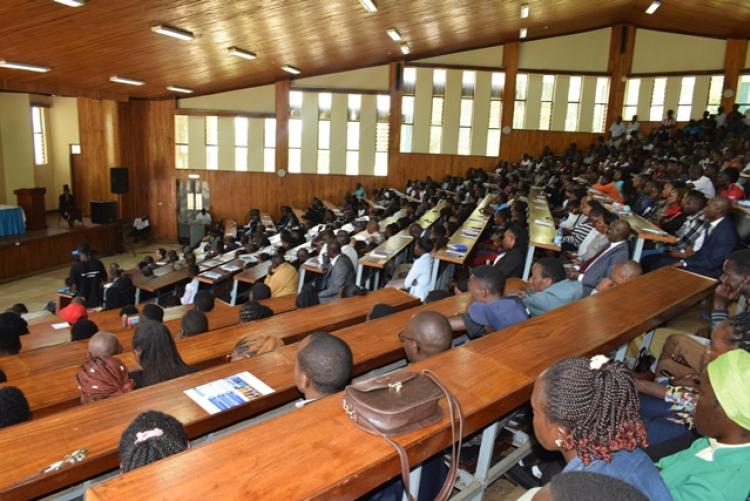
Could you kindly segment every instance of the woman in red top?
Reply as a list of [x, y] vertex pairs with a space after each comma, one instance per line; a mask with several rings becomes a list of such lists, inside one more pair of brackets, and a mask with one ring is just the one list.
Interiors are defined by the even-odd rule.
[[600, 183], [592, 185], [592, 189], [602, 193], [615, 202], [622, 203], [623, 201], [622, 195], [620, 193], [617, 189], [613, 181], [612, 174], [605, 172], [600, 178]]
[[747, 198], [744, 191], [737, 183], [739, 176], [739, 170], [733, 167], [729, 167], [722, 170], [717, 177], [717, 184], [719, 188], [719, 195], [724, 196], [730, 199], [733, 204], [740, 200]]

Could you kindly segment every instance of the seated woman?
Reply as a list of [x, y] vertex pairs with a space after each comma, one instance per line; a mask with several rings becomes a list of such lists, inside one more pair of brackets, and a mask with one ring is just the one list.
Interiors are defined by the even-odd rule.
[[154, 462], [190, 448], [190, 445], [187, 434], [182, 424], [172, 416], [156, 411], [148, 411], [138, 415], [122, 434], [119, 445], [120, 467], [124, 473]]
[[141, 388], [179, 377], [193, 372], [196, 370], [184, 362], [177, 350], [176, 345], [168, 329], [164, 324], [154, 321], [144, 320], [138, 327], [133, 337], [133, 350], [137, 364], [140, 366], [141, 370], [131, 373], [131, 377], [135, 383], [135, 388]]
[[698, 372], [684, 375], [679, 378], [672, 378], [667, 386], [649, 381], [637, 380], [636, 385], [640, 393], [641, 412], [647, 426], [649, 442], [654, 445], [678, 436], [693, 426], [693, 414], [698, 396], [697, 388], [700, 380], [699, 374], [703, 373], [706, 365], [721, 355], [731, 350], [738, 349], [750, 351], [750, 312], [745, 312], [720, 323], [712, 332], [710, 343], [705, 346], [702, 362]]
[[539, 443], [547, 450], [560, 452], [567, 464], [562, 472], [585, 471], [603, 474], [618, 478], [635, 487], [652, 500], [671, 500], [670, 495], [656, 468], [646, 454], [638, 448], [647, 445], [646, 428], [639, 414], [639, 403], [634, 381], [623, 364], [611, 361], [606, 357], [599, 355], [592, 358], [574, 357], [564, 359], [543, 372], [536, 381], [531, 398], [531, 403], [534, 413], [534, 430]]
[[135, 385], [125, 366], [118, 358], [102, 356], [94, 356], [80, 367], [76, 377], [76, 382], [81, 394], [81, 401], [83, 404], [130, 392], [134, 389]]

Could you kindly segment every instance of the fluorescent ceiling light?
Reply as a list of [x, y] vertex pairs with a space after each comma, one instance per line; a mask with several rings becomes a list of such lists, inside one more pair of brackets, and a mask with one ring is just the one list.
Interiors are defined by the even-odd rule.
[[358, 0], [368, 13], [374, 13], [378, 10], [376, 5], [373, 0]]
[[53, 0], [54, 2], [71, 7], [80, 7], [85, 5], [85, 0]]
[[255, 53], [248, 51], [235, 47], [229, 47], [227, 50], [229, 55], [241, 58], [248, 60], [253, 60], [257, 58], [257, 56]]
[[172, 92], [187, 94], [191, 94], [194, 92], [193, 89], [183, 87], [175, 86], [167, 86], [166, 89]]
[[521, 5], [520, 16], [523, 20], [524, 19], [528, 18], [529, 16], [530, 9], [528, 4], [523, 4]]
[[650, 15], [654, 13], [661, 5], [661, 1], [659, 0], [653, 0], [646, 10], [645, 13]]
[[284, 71], [291, 74], [297, 75], [301, 73], [301, 70], [293, 66], [287, 65], [285, 65], [280, 68]]
[[110, 81], [114, 83], [127, 84], [125, 85], [141, 86], [145, 84], [145, 82], [138, 80], [125, 77], [115, 76], [110, 77]]
[[194, 40], [194, 36], [192, 32], [169, 26], [165, 25], [158, 25], [151, 28], [152, 32], [171, 37], [181, 40], [188, 41]]
[[190, 179], [199, 179], [200, 177], [200, 175], [196, 174], [189, 174], [188, 177]]
[[527, 28], [521, 28], [519, 32], [519, 37], [522, 39], [526, 38], [527, 34]]
[[400, 45], [400, 49], [402, 53], [402, 54], [406, 55], [410, 54], [411, 50], [408, 44], [409, 43], [403, 43]]
[[34, 65], [20, 62], [16, 62], [4, 60], [0, 60], [0, 68], [14, 69], [34, 72], [41, 73], [45, 73], [50, 71], [49, 67]]
[[394, 41], [400, 41], [402, 38], [399, 32], [396, 28], [391, 28], [387, 30], [387, 32], [388, 36]]

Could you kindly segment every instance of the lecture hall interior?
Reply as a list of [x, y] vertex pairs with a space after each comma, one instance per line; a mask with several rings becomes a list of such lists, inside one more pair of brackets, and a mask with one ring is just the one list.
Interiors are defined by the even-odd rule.
[[744, 312], [750, 283], [750, 0], [1, 0], [0, 7], [0, 312], [0, 447], [8, 459], [0, 474], [0, 499], [229, 499], [746, 500], [750, 494], [750, 314]]

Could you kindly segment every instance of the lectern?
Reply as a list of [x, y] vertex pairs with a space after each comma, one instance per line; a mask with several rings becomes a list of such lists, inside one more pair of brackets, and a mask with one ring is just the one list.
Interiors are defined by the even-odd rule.
[[27, 230], [38, 230], [47, 228], [46, 220], [45, 201], [46, 188], [28, 188], [18, 189], [14, 191], [17, 197], [18, 205], [22, 207], [25, 213], [26, 219], [26, 226]]

